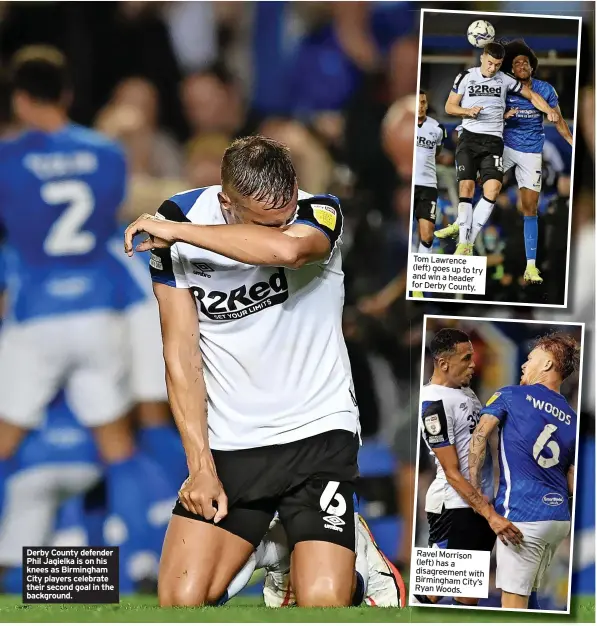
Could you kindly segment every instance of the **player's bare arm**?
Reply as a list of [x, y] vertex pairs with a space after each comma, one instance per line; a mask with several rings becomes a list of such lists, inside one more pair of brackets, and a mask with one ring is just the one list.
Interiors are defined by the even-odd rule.
[[527, 85], [523, 85], [519, 93], [521, 96], [531, 101], [531, 102], [535, 108], [547, 115], [549, 121], [555, 124], [559, 121], [560, 117], [555, 109], [552, 109], [547, 103], [542, 96], [532, 90]]
[[488, 442], [491, 435], [497, 425], [499, 420], [492, 415], [484, 414], [481, 418], [472, 435], [469, 450], [469, 468], [471, 483], [476, 489], [480, 488], [481, 482], [481, 469], [485, 463]]
[[559, 105], [555, 107], [555, 110], [559, 116], [559, 119], [555, 125], [558, 132], [567, 142], [571, 147], [573, 144], [573, 136], [568, 125], [564, 119], [561, 113]]
[[208, 442], [207, 419], [207, 396], [203, 373], [203, 366], [199, 343], [199, 328], [195, 302], [187, 289], [179, 289], [155, 282], [153, 287], [159, 306], [165, 361], [168, 396], [176, 424], [186, 453], [189, 475], [179, 491], [180, 502], [188, 510], [216, 523], [227, 515], [227, 497], [218, 478]]
[[[126, 229], [125, 236], [125, 251], [130, 257], [135, 251], [145, 251], [154, 248], [167, 248], [177, 242], [187, 243], [222, 255], [237, 261], [253, 265], [263, 265], [280, 266], [296, 269], [305, 264], [325, 259], [330, 254], [330, 241], [324, 233], [311, 226], [303, 224], [294, 224], [284, 228], [278, 228], [254, 224], [239, 224], [203, 226], [160, 219], [145, 213]], [[140, 233], [147, 233], [150, 237], [133, 248], [133, 238]]]
[[464, 95], [452, 92], [451, 92], [445, 104], [445, 112], [450, 115], [475, 119], [483, 108], [477, 106], [470, 108], [466, 108], [459, 106]]

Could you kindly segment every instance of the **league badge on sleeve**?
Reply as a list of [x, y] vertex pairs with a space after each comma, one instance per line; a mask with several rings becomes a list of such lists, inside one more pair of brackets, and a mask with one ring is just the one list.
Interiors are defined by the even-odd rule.
[[317, 222], [333, 231], [336, 225], [337, 218], [337, 214], [335, 209], [329, 205], [313, 204], [312, 206], [313, 214]]
[[490, 405], [500, 397], [501, 393], [502, 392], [496, 392], [490, 397], [486, 404], [486, 406], [489, 406]]
[[426, 430], [432, 435], [438, 435], [441, 431], [441, 426], [439, 417], [438, 413], [424, 417], [424, 422]]

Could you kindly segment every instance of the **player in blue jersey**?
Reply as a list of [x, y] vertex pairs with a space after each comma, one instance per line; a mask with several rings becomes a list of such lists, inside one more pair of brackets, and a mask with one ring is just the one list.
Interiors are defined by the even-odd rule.
[[560, 392], [561, 383], [579, 368], [580, 349], [575, 339], [565, 334], [550, 334], [539, 340], [523, 365], [520, 385], [504, 387], [494, 394], [481, 411], [481, 419], [473, 434], [469, 455], [471, 482], [477, 488], [480, 484], [480, 472], [486, 453], [488, 438], [495, 428], [499, 426], [500, 481], [495, 506], [499, 513], [516, 524], [525, 537], [520, 547], [516, 548], [498, 543], [496, 586], [502, 590], [502, 608], [539, 608], [536, 595], [556, 550], [571, 529], [569, 501], [573, 494], [577, 430], [577, 415]]
[[84, 425], [93, 428], [102, 458], [112, 464], [132, 457], [135, 443], [123, 417], [130, 407], [123, 319], [115, 307], [116, 293], [130, 276], [107, 249], [106, 242], [117, 231], [116, 214], [125, 192], [126, 169], [123, 153], [115, 143], [68, 120], [67, 111], [70, 100], [70, 85], [65, 58], [56, 49], [36, 46], [18, 52], [11, 64], [12, 109], [22, 132], [0, 144], [0, 220], [9, 252], [9, 321], [0, 338], [0, 476], [6, 472], [6, 463], [28, 430], [39, 426], [49, 402], [63, 386], [73, 410]]
[[[537, 211], [542, 180], [542, 152], [545, 139], [544, 126], [544, 114], [529, 101], [517, 94], [509, 93], [506, 99], [503, 164], [505, 172], [513, 168], [520, 191], [520, 205], [524, 218], [524, 233], [526, 257], [527, 262], [523, 279], [530, 283], [539, 283], [543, 282], [536, 264], [538, 232], [538, 218]], [[532, 49], [521, 40], [515, 40], [504, 45], [506, 52], [503, 64], [503, 70], [540, 95], [558, 114], [559, 118], [555, 126], [562, 137], [572, 146], [573, 137], [566, 122], [562, 117], [558, 102], [558, 94], [551, 84], [533, 77], [537, 72], [538, 60]]]

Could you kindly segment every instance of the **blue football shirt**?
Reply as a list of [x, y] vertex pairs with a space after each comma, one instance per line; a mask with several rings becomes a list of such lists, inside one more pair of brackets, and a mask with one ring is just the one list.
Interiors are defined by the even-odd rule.
[[480, 414], [491, 414], [499, 419], [499, 446], [500, 480], [495, 505], [497, 511], [512, 521], [529, 522], [547, 520], [569, 521], [567, 471], [575, 462], [577, 415], [562, 395], [540, 384], [504, 387], [495, 393]]
[[[503, 139], [505, 146], [520, 152], [531, 153], [541, 153], [545, 139], [544, 124], [544, 113], [535, 108], [530, 101], [518, 94], [508, 93], [506, 100], [506, 111], [513, 108], [519, 109], [514, 117], [505, 120]], [[543, 97], [550, 107], [555, 108], [558, 104], [558, 95], [556, 91], [548, 82], [532, 79], [531, 89]]]
[[97, 309], [112, 309], [130, 275], [108, 248], [108, 242], [117, 231], [117, 212], [125, 194], [126, 178], [126, 164], [123, 152], [116, 143], [91, 130], [75, 124], [68, 124], [56, 132], [28, 131], [11, 140], [0, 143], [0, 226], [4, 231], [6, 248], [12, 253], [6, 256], [11, 316], [17, 321]]

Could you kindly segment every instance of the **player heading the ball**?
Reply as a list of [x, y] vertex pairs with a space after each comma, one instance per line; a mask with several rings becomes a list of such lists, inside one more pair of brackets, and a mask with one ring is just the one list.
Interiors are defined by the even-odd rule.
[[[532, 105], [547, 115], [549, 120], [555, 123], [559, 120], [559, 115], [541, 96], [522, 83], [500, 71], [505, 55], [505, 49], [501, 44], [493, 42], [486, 45], [481, 56], [481, 66], [462, 71], [456, 78], [445, 106], [446, 114], [462, 117], [462, 129], [456, 151], [456, 165], [459, 194], [458, 216], [459, 242], [455, 254], [472, 255], [475, 239], [489, 218], [502, 185], [504, 144], [503, 137], [506, 98], [511, 92], [531, 101]], [[472, 201], [478, 172], [481, 179], [483, 195], [473, 210]], [[452, 233], [451, 227], [435, 232], [440, 239]]]

